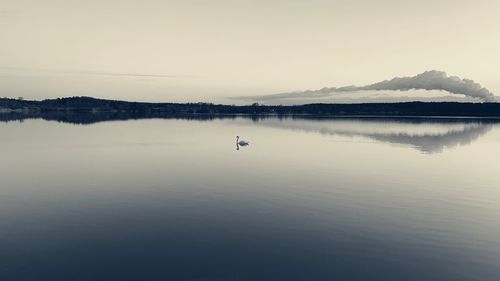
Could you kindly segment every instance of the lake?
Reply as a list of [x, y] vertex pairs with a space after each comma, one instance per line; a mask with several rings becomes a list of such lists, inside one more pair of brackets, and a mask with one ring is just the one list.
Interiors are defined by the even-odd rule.
[[[36, 119], [0, 123], [0, 281], [43, 280], [152, 280], [384, 280], [482, 280], [500, 280], [500, 121], [483, 119], [282, 118], [234, 118], [166, 118], [73, 123]], [[236, 146], [236, 135], [251, 143], [245, 147]]]

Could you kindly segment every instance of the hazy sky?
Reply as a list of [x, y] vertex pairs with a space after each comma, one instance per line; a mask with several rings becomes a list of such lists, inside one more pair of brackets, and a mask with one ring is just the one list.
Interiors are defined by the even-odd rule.
[[43, 0], [0, 0], [0, 96], [20, 96], [37, 99], [64, 96], [85, 95], [105, 98], [152, 101], [206, 101], [225, 102], [224, 97], [233, 96], [262, 95], [334, 86], [363, 85], [398, 76], [411, 76], [427, 70], [437, 69], [478, 82], [495, 94], [500, 95], [500, 16], [500, 0], [379, 0], [320, 0], [298, 1], [270, 0], [234, 1], [152, 0]]

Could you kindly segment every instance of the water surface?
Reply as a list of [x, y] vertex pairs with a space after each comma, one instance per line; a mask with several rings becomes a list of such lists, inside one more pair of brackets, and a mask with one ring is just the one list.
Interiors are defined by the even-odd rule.
[[[80, 125], [35, 119], [0, 123], [0, 280], [356, 280], [498, 280], [500, 273], [500, 124], [493, 120], [477, 119], [353, 119], [247, 118], [239, 117], [202, 120], [180, 118], [112, 121]], [[251, 142], [249, 147], [236, 147], [236, 134]]]

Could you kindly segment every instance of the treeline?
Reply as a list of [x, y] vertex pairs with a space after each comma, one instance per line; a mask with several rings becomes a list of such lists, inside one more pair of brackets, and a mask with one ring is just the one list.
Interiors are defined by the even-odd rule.
[[204, 103], [152, 103], [119, 101], [98, 99], [87, 97], [74, 97], [70, 98], [62, 98], [39, 101], [0, 98], [0, 113], [13, 113], [36, 116], [42, 114], [51, 114], [59, 112], [84, 113], [106, 113], [115, 114], [124, 113], [128, 115], [135, 114], [139, 116], [150, 115], [159, 115], [199, 114], [216, 115], [226, 114], [231, 115], [241, 114], [250, 115], [307, 115], [330, 116], [345, 116], [349, 115], [364, 116], [440, 116], [485, 117], [500, 117], [500, 103], [468, 103], [446, 102], [421, 102], [387, 103], [345, 104], [315, 104], [284, 106], [275, 106], [254, 104], [241, 106]]

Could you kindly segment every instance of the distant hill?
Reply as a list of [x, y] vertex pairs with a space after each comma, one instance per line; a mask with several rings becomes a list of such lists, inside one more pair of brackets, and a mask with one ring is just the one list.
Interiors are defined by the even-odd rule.
[[196, 114], [211, 114], [215, 115], [230, 114], [263, 115], [308, 115], [331, 116], [427, 116], [486, 117], [500, 117], [500, 103], [469, 103], [447, 102], [420, 102], [386, 103], [344, 104], [316, 104], [277, 106], [270, 106], [257, 104], [240, 106], [205, 103], [157, 103], [133, 102], [99, 99], [88, 97], [72, 97], [38, 101], [4, 98], [0, 98], [0, 113], [13, 113], [33, 116], [60, 113], [84, 113], [88, 114], [103, 113], [122, 113], [140, 115], [152, 114], [157, 115]]

